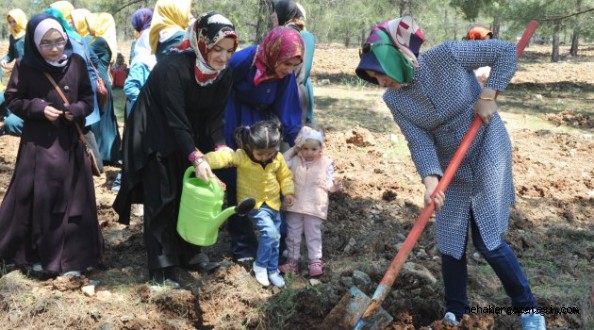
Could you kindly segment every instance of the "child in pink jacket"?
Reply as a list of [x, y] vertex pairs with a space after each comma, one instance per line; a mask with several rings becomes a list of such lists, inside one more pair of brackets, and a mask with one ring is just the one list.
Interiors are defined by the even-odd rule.
[[322, 252], [322, 241], [321, 224], [327, 217], [328, 206], [329, 202], [328, 193], [342, 190], [342, 181], [334, 181], [334, 168], [331, 159], [322, 154], [323, 146], [323, 133], [304, 126], [297, 137], [295, 146], [287, 151], [284, 156], [293, 174], [295, 189], [294, 202], [292, 206], [285, 206], [287, 226], [288, 230], [286, 239], [288, 256], [287, 262], [278, 268], [282, 273], [297, 272], [302, 237], [304, 233], [307, 248], [309, 261], [308, 265], [310, 278], [323, 275]]

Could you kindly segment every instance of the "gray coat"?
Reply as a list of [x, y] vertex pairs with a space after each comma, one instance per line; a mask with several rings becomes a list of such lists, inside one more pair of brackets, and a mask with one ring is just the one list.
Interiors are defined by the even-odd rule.
[[[407, 139], [414, 163], [421, 178], [431, 175], [441, 176], [475, 117], [473, 107], [479, 96], [481, 88], [472, 70], [484, 66], [492, 66], [492, 72], [485, 86], [501, 91], [505, 89], [516, 69], [516, 47], [512, 43], [496, 40], [478, 41], [446, 42], [430, 49], [419, 56], [419, 67], [416, 71], [413, 83], [398, 90], [388, 89], [384, 95], [384, 100], [391, 111], [396, 122]], [[500, 245], [502, 235], [508, 228], [509, 208], [515, 201], [511, 164], [511, 143], [501, 118], [496, 113], [489, 125], [482, 127], [446, 192], [445, 206], [436, 213], [436, 233], [438, 246], [441, 253], [460, 259], [464, 255], [467, 229], [472, 211], [482, 237], [488, 249], [493, 250]]]

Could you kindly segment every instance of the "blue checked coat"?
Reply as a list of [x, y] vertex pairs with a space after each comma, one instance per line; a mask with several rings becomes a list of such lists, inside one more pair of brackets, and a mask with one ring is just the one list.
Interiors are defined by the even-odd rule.
[[[492, 70], [486, 86], [501, 91], [505, 89], [516, 70], [516, 48], [514, 44], [498, 40], [476, 41], [446, 42], [430, 49], [419, 56], [419, 67], [416, 71], [414, 82], [400, 89], [388, 89], [383, 97], [395, 120], [407, 140], [416, 168], [422, 178], [431, 175], [442, 176], [474, 117], [473, 107], [482, 91], [472, 70], [485, 66], [491, 66]], [[511, 142], [500, 115], [494, 114], [489, 125], [481, 128], [446, 192], [445, 206], [436, 213], [436, 237], [440, 252], [459, 259], [464, 255], [467, 230], [472, 211], [484, 242], [489, 250], [497, 248], [502, 240], [502, 235], [508, 228], [509, 209], [515, 200], [511, 164]]]

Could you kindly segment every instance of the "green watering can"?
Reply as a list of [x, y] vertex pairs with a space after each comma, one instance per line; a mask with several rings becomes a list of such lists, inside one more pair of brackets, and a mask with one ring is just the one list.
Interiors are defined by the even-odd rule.
[[190, 176], [195, 173], [195, 167], [191, 166], [184, 172], [182, 193], [177, 225], [177, 231], [184, 240], [195, 245], [204, 246], [209, 246], [216, 243], [220, 226], [227, 218], [234, 214], [244, 215], [254, 208], [256, 201], [252, 198], [246, 198], [238, 205], [234, 207], [229, 207], [222, 211], [224, 192], [217, 182], [213, 178], [209, 182], [205, 182], [199, 178]]

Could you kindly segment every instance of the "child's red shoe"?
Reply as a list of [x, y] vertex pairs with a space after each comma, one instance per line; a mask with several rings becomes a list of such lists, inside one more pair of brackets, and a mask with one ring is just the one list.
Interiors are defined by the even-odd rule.
[[285, 274], [290, 273], [298, 273], [299, 269], [297, 260], [292, 259], [288, 259], [286, 263], [278, 267], [278, 268], [280, 272]]
[[309, 269], [309, 277], [318, 277], [322, 275], [323, 275], [323, 264], [321, 260], [319, 259], [310, 260], [308, 267]]

